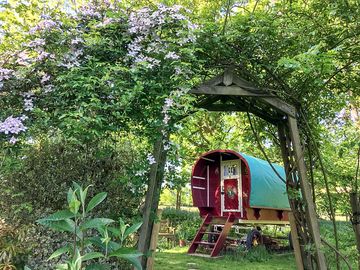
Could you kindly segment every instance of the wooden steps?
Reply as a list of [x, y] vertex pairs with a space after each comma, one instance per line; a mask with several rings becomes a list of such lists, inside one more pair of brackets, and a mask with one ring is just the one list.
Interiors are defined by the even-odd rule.
[[[212, 257], [217, 257], [224, 246], [227, 236], [236, 218], [232, 214], [227, 217], [214, 217], [209, 214], [205, 216], [203, 221], [188, 250], [188, 254], [196, 256], [214, 258]], [[214, 224], [224, 224], [223, 228], [221, 232], [214, 232], [208, 231], [209, 227]], [[196, 253], [196, 251], [199, 246], [205, 246], [210, 252], [210, 254], [204, 254]], [[217, 237], [214, 242], [210, 242], [202, 240], [204, 235], [216, 235]]]

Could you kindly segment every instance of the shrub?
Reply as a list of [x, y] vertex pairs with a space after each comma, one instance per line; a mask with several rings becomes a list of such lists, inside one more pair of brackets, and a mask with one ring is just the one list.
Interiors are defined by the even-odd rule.
[[[102, 191], [109, 193], [109, 200], [96, 210], [114, 218], [121, 214], [125, 218], [130, 219], [139, 213], [138, 208], [144, 193], [144, 187], [145, 181], [134, 175], [137, 170], [133, 166], [141, 163], [141, 151], [125, 141], [113, 142], [107, 140], [96, 142], [90, 145], [77, 145], [59, 138], [57, 139], [45, 139], [35, 145], [31, 145], [26, 149], [21, 150], [17, 155], [11, 155], [5, 160], [0, 177], [0, 189], [2, 193], [0, 200], [0, 215], [7, 218], [16, 218], [23, 223], [32, 223], [39, 217], [36, 213], [62, 208], [65, 204], [65, 187], [70, 185], [74, 179], [78, 179], [80, 183], [86, 186], [90, 184], [94, 187], [90, 194]], [[36, 209], [41, 211], [32, 211]]]
[[197, 222], [201, 220], [201, 217], [200, 217], [198, 212], [194, 212], [183, 210], [178, 210], [174, 208], [165, 208], [162, 213], [162, 219], [168, 219], [170, 222], [171, 227], [175, 227], [179, 226], [182, 222], [187, 221], [193, 221]]
[[173, 227], [176, 229], [176, 233], [178, 238], [183, 240], [192, 241], [202, 221], [198, 213], [196, 212], [192, 212], [184, 210], [179, 210], [172, 208], [164, 208], [162, 215], [162, 219], [168, 219], [171, 227]]
[[11, 226], [5, 223], [5, 221], [0, 219], [0, 269], [22, 269], [27, 259], [27, 254], [30, 249], [24, 243], [27, 228], [23, 226], [21, 227]]

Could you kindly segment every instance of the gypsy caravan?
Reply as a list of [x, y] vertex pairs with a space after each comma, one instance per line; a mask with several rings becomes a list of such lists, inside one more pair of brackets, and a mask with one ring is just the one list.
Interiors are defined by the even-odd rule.
[[[251, 224], [255, 225], [266, 224], [272, 224], [285, 225], [289, 224], [288, 215], [290, 208], [286, 191], [286, 186], [282, 179], [286, 179], [284, 168], [275, 164], [270, 165], [268, 162], [263, 160], [230, 150], [214, 150], [201, 155], [194, 165], [191, 177], [191, 185], [193, 201], [193, 205], [199, 208], [200, 214], [203, 219], [203, 222], [190, 247], [188, 253], [194, 254], [199, 246], [206, 246], [211, 248], [211, 257], [216, 257], [224, 245], [227, 236], [233, 224]], [[257, 240], [260, 236], [258, 230], [253, 230], [248, 237], [250, 242]], [[223, 224], [221, 232], [214, 232], [210, 230], [212, 224]], [[216, 234], [216, 241], [203, 241], [204, 235], [213, 235]]]

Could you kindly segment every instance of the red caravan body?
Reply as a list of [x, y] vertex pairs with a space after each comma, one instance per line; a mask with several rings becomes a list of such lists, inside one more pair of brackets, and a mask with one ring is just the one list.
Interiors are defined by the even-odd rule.
[[[288, 217], [289, 207], [279, 206], [275, 204], [270, 204], [254, 205], [253, 200], [250, 201], [250, 196], [262, 196], [261, 192], [269, 194], [272, 190], [267, 183], [261, 184], [259, 188], [259, 181], [253, 183], [253, 188], [262, 189], [260, 193], [251, 192], [252, 180], [250, 170], [254, 168], [249, 167], [248, 161], [255, 160], [254, 158], [241, 154], [231, 150], [215, 150], [203, 154], [196, 162], [193, 168], [191, 182], [193, 205], [199, 208], [201, 217], [205, 217], [208, 213], [213, 216], [226, 217], [233, 214], [239, 223], [285, 224], [288, 224]], [[270, 166], [263, 161], [256, 159], [256, 162], [263, 162], [262, 166], [266, 169], [266, 165]], [[276, 197], [284, 197], [284, 194], [272, 194]], [[276, 182], [270, 182], [271, 185], [276, 185]]]

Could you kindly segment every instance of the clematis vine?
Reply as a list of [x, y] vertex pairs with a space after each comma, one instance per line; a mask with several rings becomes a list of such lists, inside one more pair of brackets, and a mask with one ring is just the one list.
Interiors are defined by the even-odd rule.
[[23, 121], [20, 117], [14, 117], [11, 115], [4, 120], [4, 122], [0, 122], [0, 133], [3, 133], [7, 135], [9, 134], [11, 135], [18, 134], [21, 132], [26, 131], [27, 128], [24, 126]]
[[[182, 61], [189, 56], [184, 48], [191, 46], [196, 40], [196, 27], [185, 14], [189, 12], [179, 5], [175, 5], [171, 7], [159, 4], [155, 10], [146, 7], [131, 13], [129, 17], [129, 31], [133, 38], [128, 47], [128, 52], [127, 56], [132, 65], [133, 69], [146, 69], [151, 70], [161, 66], [165, 66], [173, 72], [169, 76], [168, 80], [173, 79], [179, 85], [174, 89], [169, 89], [168, 97], [164, 99], [164, 103], [161, 112], [163, 116], [162, 122], [163, 126], [162, 134], [166, 139], [171, 125], [172, 113], [175, 108], [178, 109], [182, 98], [188, 91], [190, 87], [183, 83], [188, 81], [189, 75], [182, 66]], [[163, 142], [165, 150], [169, 150], [172, 144], [165, 139]], [[167, 25], [172, 25], [171, 32], [167, 32]]]
[[155, 11], [147, 7], [131, 13], [129, 17], [129, 32], [135, 36], [135, 37], [129, 45], [128, 48], [128, 56], [135, 66], [139, 64], [148, 68], [153, 68], [159, 65], [163, 59], [173, 60], [177, 60], [181, 58], [180, 53], [173, 51], [173, 37], [169, 38], [164, 34], [167, 23], [173, 25], [176, 30], [177, 42], [180, 46], [195, 42], [195, 35], [194, 31], [196, 27], [185, 15], [179, 14], [182, 10], [186, 11], [182, 6], [176, 5], [169, 7], [160, 3]]
[[[91, 61], [99, 61], [96, 57], [92, 58], [93, 49], [100, 43], [98, 36], [104, 32], [120, 26], [124, 27], [123, 33], [124, 37], [123, 48], [111, 48], [120, 52], [119, 66], [125, 70], [129, 70], [131, 74], [143, 74], [147, 72], [159, 72], [160, 78], [163, 71], [169, 82], [162, 87], [156, 99], [156, 112], [150, 117], [161, 115], [160, 123], [164, 126], [163, 135], [167, 135], [170, 127], [173, 123], [173, 117], [181, 106], [183, 97], [190, 88], [189, 84], [191, 73], [188, 67], [190, 61], [193, 57], [191, 48], [196, 40], [196, 27], [187, 16], [189, 12], [179, 5], [169, 7], [160, 3], [156, 8], [143, 8], [139, 10], [135, 10], [128, 15], [127, 10], [123, 10], [117, 1], [90, 1], [67, 16], [65, 20], [61, 21], [61, 15], [43, 15], [39, 22], [27, 33], [26, 40], [18, 50], [9, 57], [1, 57], [8, 60], [0, 63], [0, 95], [18, 103], [0, 113], [1, 138], [5, 138], [12, 144], [16, 143], [27, 129], [25, 125], [29, 125], [39, 110], [35, 110], [35, 106], [42, 106], [40, 110], [57, 110], [56, 106], [67, 103], [59, 100], [64, 97], [68, 98], [77, 93], [63, 93], [59, 90], [66, 81], [61, 81], [61, 77], [82, 69]], [[108, 85], [111, 91], [99, 93], [102, 102], [107, 102], [105, 107], [112, 108], [119, 97], [116, 80], [120, 77], [109, 74], [109, 78], [100, 86]], [[101, 74], [95, 74], [93, 82], [101, 81]], [[171, 144], [167, 141], [163, 143], [166, 150], [170, 149]], [[149, 165], [156, 161], [149, 155], [147, 159]], [[47, 106], [47, 101], [54, 102]], [[156, 118], [152, 123], [159, 122]], [[94, 86], [90, 83], [88, 89]], [[94, 35], [88, 33], [97, 33]]]

